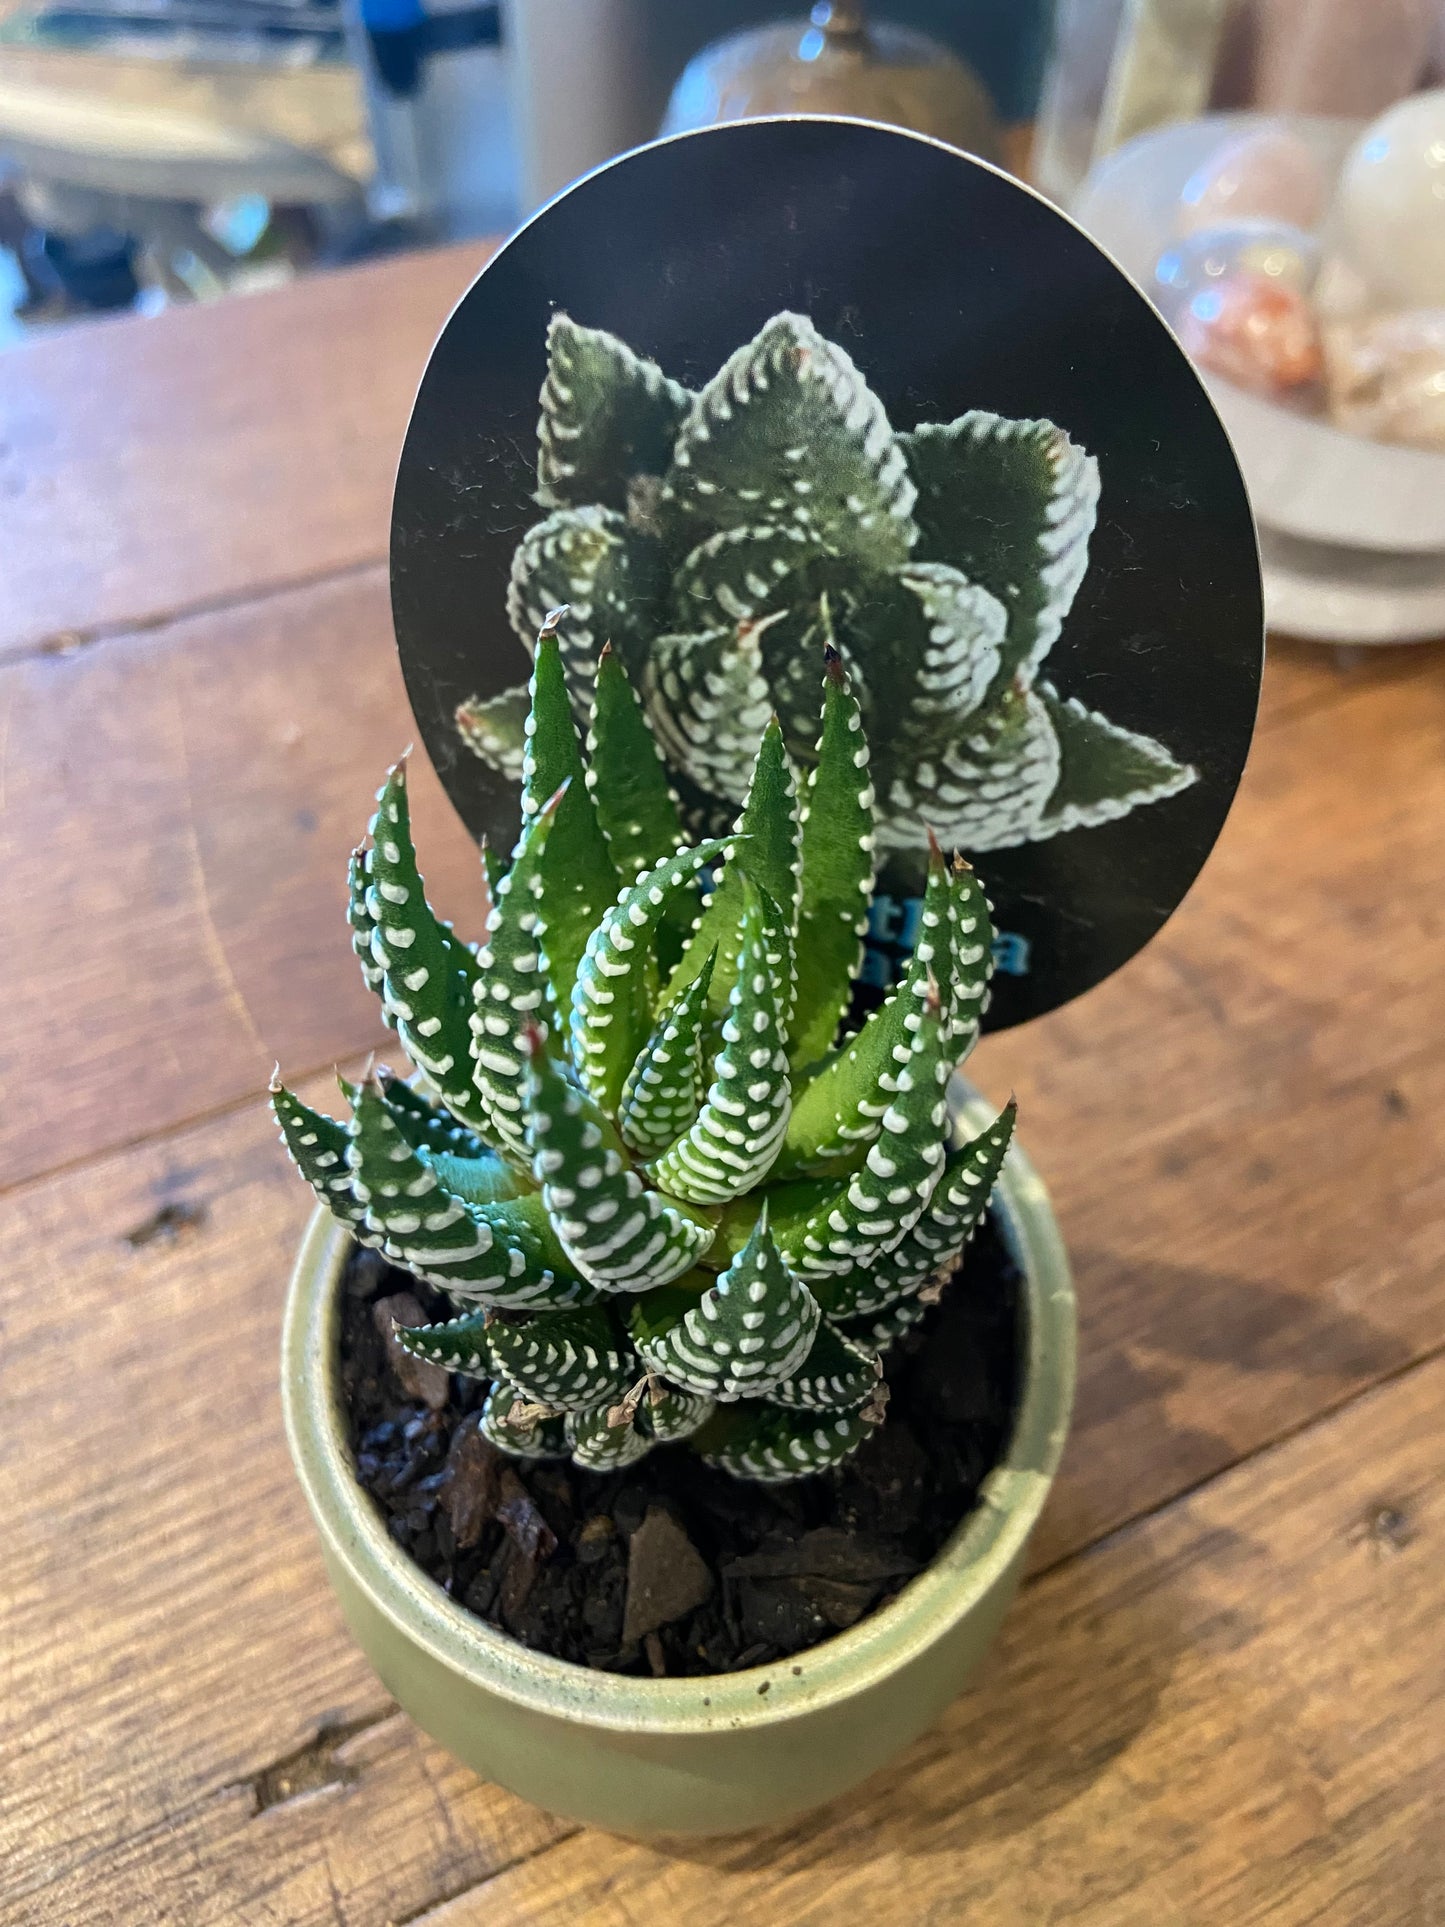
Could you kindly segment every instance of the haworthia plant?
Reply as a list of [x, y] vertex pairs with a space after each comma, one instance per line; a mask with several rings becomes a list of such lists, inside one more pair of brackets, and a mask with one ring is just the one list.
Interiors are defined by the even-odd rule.
[[[806, 777], [765, 718], [735, 820], [716, 838], [690, 843], [639, 698], [616, 655], [598, 663], [583, 750], [564, 666], [579, 655], [573, 621], [554, 610], [541, 627], [524, 723], [524, 827], [509, 866], [489, 863], [486, 930], [468, 945], [428, 905], [411, 835], [404, 763], [387, 775], [366, 845], [352, 857], [348, 916], [365, 977], [418, 1071], [410, 1082], [384, 1070], [342, 1087], [351, 1116], [341, 1124], [273, 1084], [275, 1113], [293, 1160], [349, 1234], [440, 1289], [458, 1315], [397, 1334], [417, 1357], [489, 1382], [481, 1427], [503, 1451], [613, 1469], [679, 1439], [738, 1476], [777, 1482], [820, 1471], [850, 1454], [884, 1413], [885, 1351], [937, 1295], [984, 1211], [1013, 1134], [1012, 1105], [970, 1142], [954, 1144], [943, 1089], [950, 1067], [973, 1043], [991, 969], [990, 911], [974, 873], [932, 843], [918, 944], [901, 983], [857, 1028], [844, 1031], [874, 877], [875, 803], [858, 696], [831, 641], [815, 656], [814, 721]], [[681, 402], [634, 371], [635, 400]], [[600, 460], [601, 440], [576, 437], [568, 461]], [[560, 487], [568, 465], [555, 450], [547, 472]], [[907, 494], [902, 468], [892, 465], [892, 500]]]
[[[814, 764], [817, 648], [832, 643], [847, 666], [865, 723], [887, 718], [874, 733], [877, 837], [885, 852], [919, 848], [928, 824], [946, 841], [975, 852], [1004, 848], [1103, 823], [1187, 787], [1196, 776], [1162, 745], [1059, 693], [1043, 672], [1085, 575], [1099, 496], [1098, 463], [1049, 420], [1014, 420], [978, 410], [899, 434], [851, 358], [802, 315], [782, 312], [693, 393], [609, 333], [554, 315], [541, 400], [537, 500], [549, 513], [525, 534], [513, 557], [508, 614], [527, 648], [551, 606], [573, 605], [561, 665], [579, 719], [589, 714], [601, 651], [610, 640], [641, 698], [695, 829], [722, 831], [747, 792], [756, 738], [774, 713], [800, 767]], [[526, 690], [462, 703], [456, 717], [465, 742], [494, 767], [517, 776], [525, 754]], [[614, 853], [630, 864], [634, 846], [619, 834]], [[842, 895], [837, 912], [846, 926], [853, 906]]]

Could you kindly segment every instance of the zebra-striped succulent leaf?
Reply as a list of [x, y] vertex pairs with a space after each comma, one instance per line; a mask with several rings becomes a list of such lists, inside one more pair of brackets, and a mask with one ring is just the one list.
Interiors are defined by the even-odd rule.
[[[952, 959], [949, 876], [941, 849], [931, 849], [929, 874], [921, 909], [919, 938], [904, 977], [849, 1041], [816, 1070], [796, 1099], [779, 1161], [779, 1175], [823, 1173], [855, 1167], [879, 1134], [891, 1087], [889, 1081], [909, 1055], [911, 1037], [920, 1024], [919, 1008], [931, 972], [959, 992], [949, 970]], [[986, 983], [991, 957], [982, 963], [981, 975]]]
[[525, 732], [521, 804], [524, 822], [554, 807], [556, 819], [539, 858], [546, 898], [546, 968], [557, 1010], [565, 1012], [588, 939], [617, 892], [619, 880], [589, 785], [571, 710], [557, 629], [562, 610], [550, 611], [539, 634], [531, 684], [531, 710]]
[[494, 1376], [503, 1377], [530, 1398], [565, 1412], [581, 1411], [621, 1396], [635, 1377], [638, 1363], [604, 1306], [594, 1306], [515, 1319], [501, 1313], [494, 1318], [490, 1331], [490, 1351]]
[[771, 1403], [797, 1410], [845, 1410], [861, 1406], [875, 1394], [882, 1377], [882, 1362], [877, 1352], [843, 1334], [825, 1318], [819, 1321], [810, 1351], [799, 1366], [786, 1378], [773, 1385], [768, 1395]]
[[526, 1458], [559, 1458], [568, 1456], [570, 1445], [567, 1424], [562, 1415], [532, 1401], [500, 1377], [494, 1383], [482, 1407], [480, 1426], [483, 1435], [500, 1449], [514, 1456]]
[[672, 1147], [695, 1124], [706, 1090], [705, 1027], [713, 958], [709, 958], [702, 972], [660, 1010], [654, 1029], [638, 1054], [624, 1086], [620, 1118], [623, 1136], [630, 1148], [642, 1155], [658, 1155]]
[[600, 502], [621, 512], [629, 508], [629, 488], [636, 476], [662, 476], [670, 464], [673, 441], [693, 399], [685, 388], [665, 376], [655, 363], [637, 355], [608, 332], [580, 326], [560, 311], [552, 316], [548, 330], [548, 376], [542, 393], [539, 432], [539, 501], [561, 506]]
[[[725, 863], [706, 909], [697, 922], [686, 951], [669, 987], [675, 991], [700, 972], [710, 957], [714, 960], [709, 999], [710, 1010], [721, 1020], [737, 978], [748, 878], [781, 909], [791, 934], [798, 912], [801, 863], [796, 778], [777, 722], [767, 723], [752, 759], [746, 797], [732, 836], [722, 846]], [[784, 1025], [790, 1024], [794, 997], [792, 945], [787, 954], [789, 976], [786, 988]]]
[[638, 1460], [648, 1452], [656, 1441], [644, 1427], [638, 1413], [618, 1419], [615, 1405], [605, 1404], [567, 1415], [566, 1434], [572, 1458], [585, 1469], [600, 1472], [617, 1470]]
[[578, 969], [571, 1002], [571, 1050], [581, 1081], [595, 1101], [611, 1111], [619, 1104], [651, 1029], [649, 946], [655, 939], [673, 898], [703, 866], [724, 850], [720, 839], [677, 852], [643, 873], [621, 893], [592, 933]]
[[679, 851], [686, 841], [676, 799], [644, 711], [611, 644], [601, 649], [587, 746], [588, 756], [587, 783], [616, 868], [622, 879], [633, 878]]
[[984, 1132], [961, 1149], [950, 1153], [928, 1207], [911, 1230], [891, 1250], [864, 1264], [856, 1264], [817, 1283], [817, 1293], [830, 1319], [849, 1320], [886, 1313], [903, 1300], [917, 1297], [937, 1275], [944, 1274], [957, 1260], [981, 1217], [1001, 1170], [1011, 1139], [1017, 1109], [1012, 1101]]
[[633, 1317], [633, 1340], [644, 1361], [663, 1378], [691, 1391], [726, 1402], [768, 1394], [774, 1386], [791, 1376], [808, 1356], [821, 1318], [817, 1301], [784, 1262], [763, 1215], [743, 1251], [692, 1306], [662, 1330], [656, 1311], [643, 1304]]
[[827, 1470], [850, 1456], [865, 1439], [873, 1422], [861, 1409], [842, 1411], [796, 1409], [765, 1403], [746, 1408], [703, 1449], [708, 1461], [736, 1475], [765, 1483], [782, 1483]]
[[791, 1087], [786, 1047], [786, 1002], [791, 983], [791, 934], [776, 904], [747, 880], [738, 970], [709, 1089], [695, 1121], [650, 1168], [650, 1176], [661, 1189], [699, 1205], [718, 1205], [756, 1189], [773, 1164], [790, 1115]]
[[716, 1408], [716, 1401], [708, 1396], [689, 1391], [651, 1375], [646, 1382], [646, 1395], [639, 1403], [636, 1421], [660, 1443], [673, 1442], [691, 1437], [711, 1418]]
[[439, 1103], [431, 1101], [423, 1091], [383, 1066], [378, 1068], [376, 1075], [382, 1101], [399, 1129], [416, 1150], [428, 1156], [451, 1155], [465, 1162], [483, 1158], [496, 1165], [503, 1165], [480, 1139]]
[[426, 1326], [405, 1326], [395, 1322], [393, 1328], [396, 1339], [406, 1351], [423, 1360], [470, 1377], [490, 1379], [496, 1375], [492, 1350], [487, 1334], [487, 1326], [498, 1315], [489, 1308], [476, 1308], [453, 1319]]
[[383, 1002], [410, 1057], [442, 1095], [451, 1114], [470, 1130], [485, 1129], [488, 1121], [482, 1098], [470, 1080], [469, 1018], [479, 969], [474, 954], [438, 919], [427, 902], [411, 838], [405, 762], [392, 768], [379, 795], [371, 845], [363, 860], [366, 877], [365, 910], [371, 924], [371, 955], [380, 973]]
[[822, 726], [815, 766], [809, 775], [800, 812], [801, 895], [796, 952], [798, 991], [789, 1037], [792, 1062], [803, 1067], [817, 1062], [829, 1050], [849, 1000], [860, 962], [874, 880], [873, 792], [861, 712], [836, 650], [830, 643], [823, 649], [826, 671]]
[[565, 1073], [547, 1051], [540, 1033], [533, 1029], [524, 1043], [530, 1062], [526, 1109], [527, 1134], [544, 1208], [572, 1267], [600, 1289], [611, 1292], [638, 1292], [667, 1283], [690, 1267], [712, 1242], [712, 1224], [651, 1188], [630, 1161], [617, 1131], [600, 1107]]
[[[976, 1035], [992, 957], [989, 907], [974, 874], [933, 846], [917, 950], [893, 996], [852, 1032], [846, 1016], [873, 878], [873, 810], [862, 712], [844, 650], [831, 644], [831, 589], [816, 587], [809, 760], [802, 775], [777, 720], [758, 724], [739, 761], [741, 813], [715, 836], [690, 843], [620, 651], [603, 655], [585, 705], [567, 685], [576, 651], [596, 653], [562, 608], [549, 614], [518, 739], [525, 773], [522, 831], [509, 865], [485, 855], [489, 910], [475, 950], [428, 907], [411, 838], [404, 764], [387, 776], [368, 845], [351, 860], [347, 913], [365, 976], [418, 1069], [411, 1082], [384, 1068], [343, 1087], [351, 1117], [338, 1123], [273, 1084], [275, 1113], [291, 1157], [347, 1232], [441, 1292], [459, 1315], [396, 1330], [414, 1356], [490, 1383], [479, 1423], [500, 1450], [611, 1471], [678, 1441], [739, 1476], [777, 1482], [828, 1470], [883, 1420], [886, 1347], [923, 1314], [978, 1220], [1010, 1143], [1012, 1107], [974, 1141], [950, 1152], [943, 1080]], [[778, 329], [761, 357], [738, 364], [738, 411], [764, 421], [778, 463], [840, 393], [850, 394], [868, 444], [852, 478], [871, 528], [850, 530], [836, 500], [809, 504], [796, 529], [853, 555], [913, 542], [909, 489], [843, 357], [809, 368], [804, 333]], [[636, 541], [643, 523], [691, 524], [729, 427], [733, 376], [686, 406], [689, 453], [650, 494], [632, 485], [605, 508]], [[645, 440], [678, 401], [653, 375], [578, 337], [575, 368], [610, 367], [617, 410]], [[781, 579], [740, 527], [695, 561], [691, 581], [727, 575], [737, 608]], [[566, 490], [571, 400], [553, 392], [551, 489]], [[936, 608], [937, 687], [952, 687], [956, 634]], [[1079, 724], [1078, 798], [1088, 789], [1085, 725]], [[589, 442], [575, 476], [605, 473]]]

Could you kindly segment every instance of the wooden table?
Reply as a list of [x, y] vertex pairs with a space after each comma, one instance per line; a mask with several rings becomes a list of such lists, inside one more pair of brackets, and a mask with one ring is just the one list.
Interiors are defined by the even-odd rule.
[[[381, 770], [413, 734], [390, 642], [384, 559], [390, 474], [426, 346], [478, 258], [473, 250], [396, 262], [161, 319], [85, 325], [0, 360], [0, 787], [4, 938], [0, 1200], [0, 1917], [26, 1927], [225, 1923], [731, 1923], [1164, 1923], [1445, 1923], [1445, 1142], [1445, 652], [1427, 647], [1338, 659], [1279, 645], [1242, 801], [1188, 906], [1133, 966], [1077, 1005], [979, 1050], [976, 1073], [995, 1097], [1014, 1087], [1076, 1260], [1083, 1329], [1079, 1419], [1027, 1586], [986, 1677], [893, 1771], [787, 1835], [663, 1853], [574, 1829], [469, 1776], [398, 1715], [349, 1640], [331, 1599], [281, 1438], [274, 1365], [283, 1282], [310, 1200], [281, 1155], [262, 1095], [273, 1060], [315, 1091], [378, 1036], [342, 929], [343, 867]], [[417, 782], [418, 833], [438, 895], [465, 920], [477, 904], [472, 850], [430, 778]]]

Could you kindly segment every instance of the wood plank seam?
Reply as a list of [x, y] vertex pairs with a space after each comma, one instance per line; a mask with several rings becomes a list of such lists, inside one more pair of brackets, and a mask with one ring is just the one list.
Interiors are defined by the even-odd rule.
[[[191, 1130], [223, 1121], [244, 1111], [265, 1097], [265, 1082], [259, 1082], [256, 1088], [190, 1114], [184, 1119], [107, 1145], [103, 1150], [60, 1162], [10, 1183], [0, 1177], [0, 1202], [6, 1202], [44, 1185], [147, 1148], [157, 1148]], [[367, 1053], [362, 1043], [310, 1065], [299, 1068], [281, 1067], [291, 1088], [333, 1071], [357, 1077], [376, 1053]]]
[[[98, 1151], [51, 1163], [13, 1180], [0, 1173], [0, 1200], [52, 1179], [77, 1172], [94, 1163], [163, 1142], [181, 1132], [235, 1114], [254, 1101], [263, 1088], [259, 1079], [255, 1090], [241, 1092], [214, 1105], [202, 1107], [164, 1125], [115, 1140]], [[1394, 1076], [1404, 1075], [1432, 1061], [1440, 1052], [1440, 1045], [1431, 1043], [1383, 1065], [1332, 1076], [1328, 1088], [1330, 1095], [1343, 1095], [1365, 1086], [1385, 1068]], [[344, 1049], [316, 1060], [281, 1067], [292, 1083], [316, 1076], [365, 1053], [366, 1039], [346, 1040]], [[1150, 947], [1188, 984], [1199, 988], [1199, 973], [1189, 960], [1171, 948], [1171, 929], [1167, 924]], [[1147, 1135], [1131, 1140], [1136, 1144], [1166, 1145], [1177, 1128], [1167, 1123]], [[1227, 1010], [1206, 984], [1200, 994], [1217, 1020]], [[987, 1039], [980, 1068], [987, 1070]], [[1338, 700], [1343, 700], [1351, 693], [1342, 689]], [[340, 923], [338, 943], [345, 938]], [[1176, 1127], [1188, 1129], [1187, 1118]]]
[[386, 571], [388, 564], [384, 548], [378, 553], [369, 553], [347, 563], [330, 566], [261, 584], [254, 588], [188, 600], [172, 607], [88, 629], [65, 628], [7, 652], [2, 659], [6, 668], [45, 658], [74, 656], [85, 650], [140, 637], [150, 637], [191, 620], [243, 613], [309, 589], [360, 579]]
[[566, 1831], [519, 1854], [504, 1867], [500, 1867], [481, 1881], [464, 1884], [430, 1898], [418, 1907], [394, 1918], [387, 1927], [426, 1927], [427, 1920], [443, 1908], [449, 1908], [470, 1895], [482, 1893], [489, 1884], [503, 1873], [511, 1873], [587, 1831], [581, 1824], [569, 1827]]

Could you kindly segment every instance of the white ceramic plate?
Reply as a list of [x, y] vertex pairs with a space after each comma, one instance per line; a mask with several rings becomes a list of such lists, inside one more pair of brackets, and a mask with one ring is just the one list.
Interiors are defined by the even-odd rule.
[[1347, 644], [1378, 644], [1426, 641], [1445, 636], [1445, 555], [1388, 555], [1382, 552], [1308, 543], [1260, 527], [1261, 553], [1267, 620], [1272, 631], [1314, 641]]

